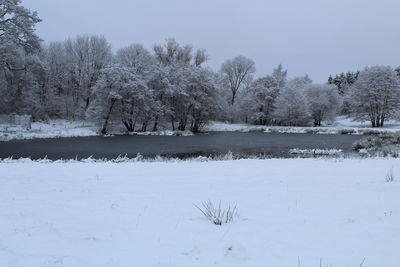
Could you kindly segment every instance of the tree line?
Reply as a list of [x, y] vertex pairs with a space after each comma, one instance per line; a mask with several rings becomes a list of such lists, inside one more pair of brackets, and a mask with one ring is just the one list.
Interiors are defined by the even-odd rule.
[[262, 125], [284, 125], [295, 126], [308, 125], [321, 126], [323, 122], [331, 120], [338, 114], [345, 114], [361, 120], [370, 120], [373, 127], [381, 127], [387, 119], [397, 116], [400, 106], [400, 67], [396, 69], [385, 66], [377, 66], [366, 68], [361, 71], [344, 73], [329, 78], [326, 84], [315, 84], [308, 76], [288, 78], [288, 72], [280, 64], [270, 74], [254, 79], [256, 69], [254, 61], [243, 56], [238, 56], [223, 63], [219, 71], [215, 71], [205, 66], [208, 58], [206, 50], [196, 50], [190, 45], [183, 45], [172, 39], [167, 39], [165, 43], [154, 45], [150, 51], [138, 43], [121, 48], [115, 54], [105, 36], [95, 35], [83, 35], [60, 42], [45, 43], [35, 34], [35, 25], [41, 21], [37, 14], [21, 6], [21, 0], [0, 0], [0, 114], [30, 114], [37, 120], [56, 118], [75, 120], [94, 120], [98, 122], [102, 133], [106, 133], [111, 122], [123, 125], [127, 131], [155, 131], [167, 125], [173, 130], [189, 130], [197, 132], [210, 120], [218, 120], [230, 122], [243, 122]]

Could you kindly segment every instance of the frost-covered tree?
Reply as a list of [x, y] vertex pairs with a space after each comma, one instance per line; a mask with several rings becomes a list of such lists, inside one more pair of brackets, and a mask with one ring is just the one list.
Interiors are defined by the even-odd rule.
[[399, 110], [400, 106], [400, 80], [393, 68], [386, 66], [376, 66], [372, 67], [368, 67], [361, 71], [357, 80], [351, 88], [350, 97], [351, 113], [354, 118], [362, 120], [366, 119], [372, 122], [371, 123], [372, 127], [380, 127], [384, 126], [384, 122]]
[[218, 96], [218, 92], [216, 88], [215, 75], [211, 70], [206, 69], [195, 66], [196, 67], [192, 67], [191, 76], [189, 80], [188, 89], [188, 96], [189, 108], [188, 106], [190, 125], [190, 130], [194, 132], [199, 132], [204, 125], [211, 119], [215, 117], [215, 114], [219, 111]]
[[349, 72], [345, 73], [343, 72], [339, 74], [335, 75], [335, 77], [329, 76], [328, 80], [328, 84], [332, 84], [336, 86], [338, 91], [339, 95], [344, 96], [348, 91], [350, 86], [352, 86], [357, 79], [360, 72], [361, 71], [357, 71], [355, 72]]
[[[203, 89], [211, 87], [206, 84], [211, 80], [206, 79], [205, 71], [202, 65], [207, 59], [207, 57], [204, 50], [198, 50], [194, 53], [191, 45], [181, 45], [173, 39], [168, 39], [164, 45], [154, 45], [154, 51], [155, 57], [158, 63], [154, 76], [151, 82], [158, 103], [162, 105], [163, 116], [170, 120], [172, 129], [175, 130], [175, 122], [178, 122], [178, 130], [185, 130], [190, 122], [196, 124], [193, 114], [195, 106], [197, 110], [197, 114], [206, 114], [202, 111], [198, 111], [202, 105], [197, 104], [202, 99], [198, 95], [211, 93], [211, 91]], [[204, 109], [209, 108], [205, 104]]]
[[310, 114], [314, 122], [314, 126], [321, 126], [321, 122], [326, 120], [330, 120], [334, 119], [338, 109], [339, 103], [339, 95], [335, 86], [331, 85], [323, 84], [320, 85], [314, 84], [308, 86], [305, 90], [305, 94], [307, 98], [308, 105]]
[[308, 107], [307, 99], [305, 95], [305, 88], [310, 85], [312, 81], [311, 81], [307, 75], [303, 77], [296, 77], [289, 81], [287, 83], [285, 87], [281, 89], [279, 95], [276, 100], [276, 107], [274, 111], [273, 116], [277, 123], [281, 125], [294, 126], [302, 126], [310, 124], [310, 113]]
[[240, 91], [245, 85], [250, 83], [253, 78], [252, 74], [255, 72], [255, 65], [254, 61], [250, 59], [243, 56], [239, 56], [228, 60], [223, 64], [221, 68], [221, 72], [223, 76], [223, 78], [229, 89], [231, 94], [230, 99], [230, 104], [234, 105], [237, 96]]
[[[9, 46], [11, 42], [16, 47], [21, 48], [28, 53], [34, 52], [40, 49], [40, 39], [35, 33], [35, 25], [41, 21], [36, 12], [32, 12], [22, 6], [20, 0], [0, 0], [0, 46], [6, 45]], [[1, 62], [8, 68], [13, 68], [6, 55], [1, 54]]]
[[193, 56], [193, 49], [192, 45], [187, 45], [181, 46], [175, 39], [171, 38], [166, 40], [166, 44], [162, 45], [154, 45], [153, 49], [155, 54], [156, 59], [162, 64], [168, 66], [178, 64], [184, 64], [188, 65], [192, 62]]
[[135, 73], [142, 74], [150, 71], [152, 67], [155, 63], [155, 59], [151, 53], [140, 44], [133, 44], [126, 47], [122, 48], [117, 51], [116, 58], [118, 62], [130, 68], [134, 69]]
[[303, 90], [308, 86], [312, 84], [312, 80], [310, 78], [306, 73], [304, 76], [295, 77], [288, 81], [287, 84], [288, 87], [299, 90]]
[[349, 72], [345, 73], [343, 72], [334, 76], [335, 77], [329, 76], [328, 80], [328, 84], [335, 85], [337, 88], [339, 94], [342, 98], [340, 110], [340, 113], [344, 115], [349, 115], [350, 111], [350, 105], [348, 101], [350, 88], [355, 82], [357, 79], [360, 72], [361, 71], [358, 71], [354, 72]]
[[400, 66], [395, 69], [395, 70], [398, 76], [400, 77]]
[[147, 112], [148, 101], [152, 100], [151, 92], [147, 87], [146, 81], [142, 79], [142, 76], [136, 74], [130, 69], [124, 66], [117, 64], [113, 64], [103, 69], [100, 77], [93, 89], [95, 98], [88, 112], [88, 116], [101, 118], [102, 122], [101, 133], [105, 134], [107, 131], [107, 127], [111, 117], [113, 114], [117, 113], [128, 131], [134, 131], [136, 121], [140, 115]]
[[262, 125], [271, 124], [273, 119], [272, 115], [275, 108], [275, 103], [278, 96], [281, 88], [283, 88], [286, 82], [287, 70], [283, 70], [282, 65], [280, 65], [275, 69], [274, 69], [272, 74], [256, 80], [249, 87], [246, 91], [243, 98], [241, 102], [243, 112], [246, 113], [245, 121], [249, 120], [254, 123]]
[[[154, 120], [153, 131], [157, 130], [159, 120], [162, 115], [162, 111], [163, 111], [159, 93], [164, 84], [162, 80], [167, 77], [159, 67], [155, 58], [149, 51], [140, 44], [133, 44], [117, 51], [116, 60], [121, 64], [127, 67], [136, 75], [137, 79], [142, 81], [142, 97], [140, 105], [136, 99], [136, 104], [131, 108], [139, 110], [139, 105], [142, 112], [134, 112], [131, 114], [136, 114], [133, 120], [131, 118], [128, 124], [124, 123], [127, 127], [128, 131], [133, 131], [137, 122], [142, 122], [141, 130], [146, 131], [151, 120]], [[126, 125], [132, 125], [129, 127]]]
[[53, 42], [47, 45], [43, 49], [43, 53], [46, 66], [47, 78], [46, 91], [54, 95], [49, 100], [54, 103], [58, 103], [58, 108], [52, 107], [51, 116], [54, 116], [72, 119], [82, 119], [92, 100], [92, 88], [96, 83], [103, 68], [110, 63], [112, 57], [111, 46], [103, 36], [88, 36], [84, 35], [61, 42]]
[[107, 129], [116, 101], [123, 97], [118, 93], [120, 89], [127, 86], [127, 82], [124, 78], [125, 70], [116, 65], [112, 65], [104, 69], [99, 79], [93, 88], [94, 99], [91, 103], [86, 115], [90, 118], [99, 119], [102, 125], [100, 131], [103, 135], [107, 133]]
[[73, 106], [71, 109], [75, 111], [72, 116], [82, 117], [87, 109], [89, 107], [92, 95], [91, 89], [97, 81], [103, 68], [108, 64], [109, 64], [112, 56], [111, 50], [111, 46], [103, 36], [93, 35], [94, 36], [82, 35], [74, 39], [70, 39], [64, 42], [67, 64], [66, 75], [68, 75], [68, 81], [73, 102]]
[[287, 75], [288, 71], [283, 69], [283, 68], [282, 64], [279, 64], [277, 68], [273, 69], [273, 71], [271, 75], [273, 80], [273, 84], [269, 87], [274, 87], [283, 88], [285, 85], [287, 81]]
[[66, 51], [63, 42], [52, 42], [43, 47], [42, 51], [46, 72], [46, 82], [44, 89], [47, 96], [47, 114], [50, 116], [60, 118], [70, 118], [70, 116], [73, 112], [71, 93], [70, 92], [71, 88], [67, 73], [68, 68]]
[[41, 113], [40, 100], [40, 93], [43, 75], [41, 60], [37, 55], [40, 50], [40, 39], [35, 33], [35, 26], [40, 20], [36, 12], [32, 12], [22, 6], [20, 0], [0, 0], [0, 85], [0, 113], [7, 113], [11, 112], [18, 113]]

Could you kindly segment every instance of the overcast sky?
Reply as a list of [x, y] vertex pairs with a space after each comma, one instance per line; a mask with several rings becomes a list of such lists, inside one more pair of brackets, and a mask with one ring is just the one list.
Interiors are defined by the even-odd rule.
[[205, 48], [210, 56], [209, 65], [217, 71], [224, 60], [238, 55], [243, 55], [251, 58], [256, 62], [257, 76], [268, 74], [277, 65], [281, 63], [289, 70], [289, 77], [307, 74], [316, 82], [325, 82], [328, 76], [339, 72], [356, 70], [368, 65], [382, 64], [396, 66], [400, 65], [400, 0], [394, 0], [250, 0], [125, 0], [23, 0], [23, 5], [38, 12], [43, 21], [37, 28], [38, 35], [47, 42], [64, 39], [81, 34], [103, 34], [111, 43], [114, 50], [132, 43], [141, 43], [150, 49], [154, 43], [162, 43], [166, 38], [173, 37], [181, 44], [193, 44], [195, 48]]

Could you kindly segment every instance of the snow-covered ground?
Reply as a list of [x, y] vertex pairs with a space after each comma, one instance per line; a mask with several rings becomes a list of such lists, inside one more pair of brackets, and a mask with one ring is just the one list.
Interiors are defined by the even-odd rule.
[[[282, 133], [304, 133], [327, 134], [352, 134], [385, 133], [400, 132], [400, 122], [396, 121], [389, 121], [385, 127], [381, 128], [371, 128], [368, 122], [356, 122], [343, 116], [339, 116], [332, 124], [321, 127], [295, 127], [273, 126], [259, 126], [243, 124], [232, 124], [220, 122], [211, 122], [202, 129], [206, 132], [221, 131], [230, 131], [245, 132], [256, 131]], [[73, 137], [86, 136], [94, 136], [99, 135], [99, 127], [92, 122], [59, 120], [51, 120], [48, 122], [33, 122], [30, 130], [23, 127], [0, 124], [0, 141], [42, 138]], [[171, 131], [164, 127], [162, 130], [154, 132], [135, 132], [134, 135], [169, 135], [167, 136], [177, 135], [188, 136], [193, 134], [189, 131]], [[122, 134], [126, 133], [124, 128], [111, 125], [110, 134]]]
[[232, 124], [220, 122], [211, 122], [204, 127], [204, 131], [229, 131], [246, 132], [257, 131], [281, 133], [304, 133], [327, 134], [352, 134], [387, 133], [400, 132], [400, 122], [396, 121], [389, 121], [385, 127], [381, 128], [372, 128], [367, 121], [363, 122], [354, 121], [344, 116], [338, 116], [335, 121], [328, 125], [320, 127], [300, 127], [278, 126], [262, 126], [243, 124], [236, 123]]
[[[394, 159], [284, 159], [250, 160], [197, 162], [109, 163], [43, 163], [12, 161], [8, 163], [0, 163], [0, 266], [26, 267], [35, 266], [97, 266], [171, 266], [178, 267], [197, 266], [201, 267], [208, 266], [296, 267], [300, 259], [300, 266], [319, 266], [322, 258], [322, 266], [345, 267], [358, 267], [365, 257], [364, 267], [398, 267], [400, 262], [400, 159]], [[232, 223], [216, 226], [207, 221], [193, 205], [209, 199], [215, 203], [221, 200], [223, 205], [237, 204], [239, 215]], [[395, 182], [385, 182], [386, 175], [392, 171], [395, 177]]]
[[57, 120], [51, 120], [48, 122], [33, 122], [30, 130], [20, 126], [0, 124], [0, 141], [19, 140], [24, 139], [47, 138], [67, 137], [90, 136], [94, 136], [99, 134], [99, 130], [93, 123], [89, 122], [79, 121]]
[[310, 155], [323, 156], [333, 156], [338, 155], [336, 156], [343, 155], [343, 150], [339, 149], [305, 149], [293, 148], [295, 149], [290, 149], [289, 152], [291, 154]]
[[[33, 122], [30, 130], [20, 126], [0, 124], [0, 141], [21, 140], [25, 139], [48, 138], [70, 137], [91, 136], [95, 136], [99, 135], [99, 126], [92, 122], [80, 121], [56, 120], [50, 120], [47, 122]], [[161, 131], [135, 132], [131, 135], [149, 135], [172, 136], [189, 136], [194, 134], [189, 131], [182, 131], [160, 130]], [[115, 127], [113, 130], [111, 125], [110, 134], [126, 134], [126, 130], [122, 127]]]

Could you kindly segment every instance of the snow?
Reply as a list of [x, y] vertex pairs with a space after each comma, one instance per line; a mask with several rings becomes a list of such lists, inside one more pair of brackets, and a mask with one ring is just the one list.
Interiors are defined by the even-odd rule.
[[285, 126], [264, 126], [252, 125], [236, 123], [232, 124], [220, 122], [211, 122], [202, 129], [209, 132], [218, 131], [225, 131], [248, 132], [254, 131], [280, 133], [302, 133], [325, 134], [359, 134], [382, 133], [391, 133], [400, 132], [400, 122], [396, 121], [388, 121], [386, 126], [382, 128], [371, 128], [368, 122], [361, 122], [353, 121], [345, 116], [338, 116], [336, 120], [329, 125], [318, 127], [307, 127]]
[[[50, 120], [47, 122], [33, 122], [31, 130], [23, 127], [14, 125], [0, 124], [0, 141], [21, 140], [27, 139], [46, 138], [72, 137], [93, 136], [99, 136], [99, 128], [94, 122], [60, 120]], [[148, 135], [171, 136], [190, 136], [194, 134], [190, 131], [182, 131], [160, 130], [161, 131], [149, 132], [135, 132], [130, 134], [135, 135]], [[108, 136], [115, 134], [127, 134], [123, 127], [115, 127], [109, 131], [112, 133]]]
[[194, 135], [193, 132], [187, 130], [185, 131], [181, 131], [163, 130], [159, 130], [161, 131], [145, 132], [134, 132], [130, 134], [133, 135], [141, 135], [150, 136], [148, 135], [155, 136], [192, 136]]
[[88, 136], [94, 136], [99, 135], [98, 127], [96, 127], [93, 123], [81, 121], [55, 120], [51, 120], [48, 122], [33, 122], [30, 130], [20, 126], [12, 125], [0, 124], [0, 141], [19, 140], [24, 139], [47, 138], [69, 137]]
[[311, 155], [339, 155], [343, 153], [343, 150], [339, 149], [305, 149], [293, 148], [295, 149], [290, 149], [289, 152], [290, 154], [294, 154]]
[[[0, 266], [72, 266], [76, 267], [97, 266], [172, 266], [176, 267], [199, 266], [275, 266], [298, 266], [298, 257], [302, 266], [320, 266], [320, 257], [323, 265], [359, 267], [361, 262], [366, 257], [364, 267], [399, 267], [400, 225], [400, 159], [282, 159], [252, 160], [193, 162], [144, 162], [128, 163], [94, 162], [56, 163], [11, 161], [0, 163]], [[237, 204], [239, 216], [230, 223], [217, 226], [207, 221], [193, 205], [209, 199], [215, 203], [221, 201], [223, 205]], [[389, 183], [385, 182], [386, 175], [392, 168], [396, 181]]]

